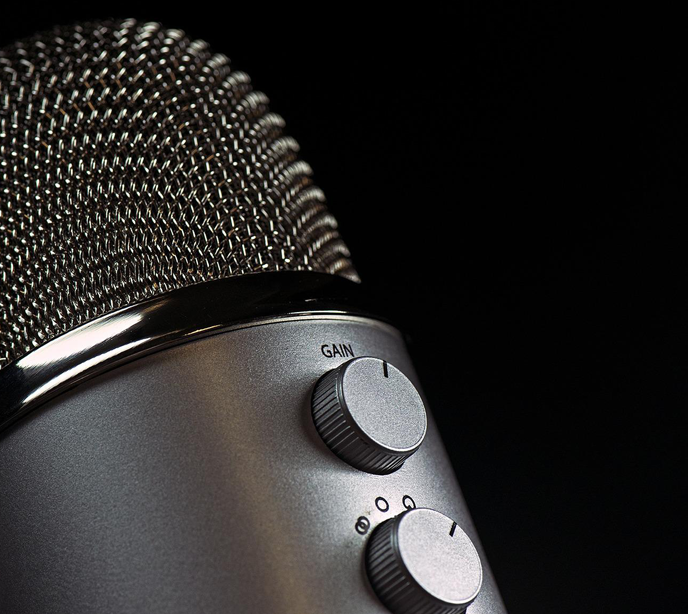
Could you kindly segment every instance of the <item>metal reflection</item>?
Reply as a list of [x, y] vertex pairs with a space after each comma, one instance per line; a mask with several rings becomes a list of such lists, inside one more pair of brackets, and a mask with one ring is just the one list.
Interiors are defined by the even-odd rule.
[[359, 284], [332, 275], [309, 272], [281, 272], [259, 274], [213, 281], [177, 290], [160, 297], [113, 312], [85, 324], [48, 342], [0, 370], [0, 432], [43, 403], [87, 379], [142, 356], [198, 338], [234, 329], [293, 318], [341, 318], [362, 317], [379, 319], [363, 308]]

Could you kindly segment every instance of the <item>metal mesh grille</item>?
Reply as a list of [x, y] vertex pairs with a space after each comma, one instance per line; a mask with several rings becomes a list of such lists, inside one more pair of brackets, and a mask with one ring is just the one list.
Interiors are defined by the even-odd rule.
[[298, 144], [283, 133], [283, 118], [269, 112], [265, 95], [252, 89], [248, 75], [232, 70], [226, 57], [212, 53], [204, 42], [190, 40], [181, 32], [131, 20], [60, 28], [0, 50], [0, 368], [50, 339], [106, 312], [194, 283], [260, 271], [311, 270], [357, 278], [332, 216], [327, 211], [323, 193], [312, 183], [310, 167], [298, 158]]

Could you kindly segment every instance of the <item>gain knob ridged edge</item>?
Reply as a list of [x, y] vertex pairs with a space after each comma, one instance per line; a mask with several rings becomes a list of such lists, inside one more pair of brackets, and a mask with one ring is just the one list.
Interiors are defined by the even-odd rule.
[[315, 426], [322, 439], [337, 456], [354, 467], [370, 473], [385, 474], [395, 471], [421, 446], [427, 426], [427, 419], [422, 399], [411, 382], [397, 369], [386, 361], [370, 357], [361, 357], [349, 361], [324, 375], [317, 383], [312, 396], [312, 413]]

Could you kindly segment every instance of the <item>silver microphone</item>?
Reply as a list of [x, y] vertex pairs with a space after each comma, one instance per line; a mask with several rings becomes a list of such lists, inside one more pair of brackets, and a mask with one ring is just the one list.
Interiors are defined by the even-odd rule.
[[127, 19], [57, 28], [0, 50], [0, 611], [7, 614], [164, 613], [385, 614], [500, 614], [506, 611], [399, 331], [371, 307], [323, 195], [265, 95], [253, 89], [247, 74], [232, 69], [228, 59], [178, 30]]

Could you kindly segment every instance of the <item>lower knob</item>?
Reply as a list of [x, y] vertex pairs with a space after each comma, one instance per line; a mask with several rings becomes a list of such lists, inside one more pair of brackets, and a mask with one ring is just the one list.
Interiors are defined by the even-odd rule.
[[396, 517], [381, 524], [372, 534], [366, 552], [366, 567], [371, 584], [381, 601], [395, 614], [461, 614], [475, 600], [482, 585], [482, 566], [476, 549], [469, 538], [451, 518], [431, 509], [417, 508], [405, 512]]

